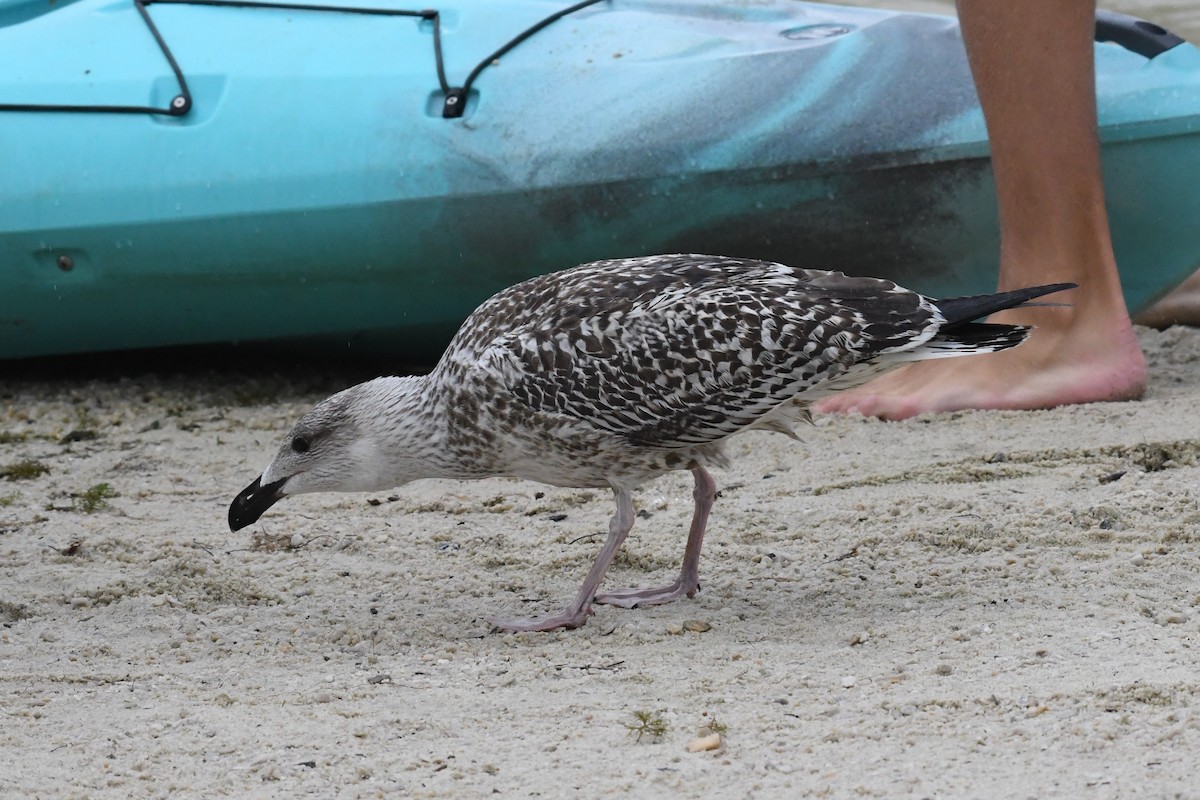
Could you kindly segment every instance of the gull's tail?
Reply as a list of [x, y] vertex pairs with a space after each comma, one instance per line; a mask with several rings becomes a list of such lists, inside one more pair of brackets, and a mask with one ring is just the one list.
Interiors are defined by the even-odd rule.
[[1078, 287], [1073, 283], [1059, 283], [992, 294], [951, 298], [933, 301], [946, 320], [943, 331], [951, 330], [956, 326], [972, 322], [999, 311], [1028, 305], [1029, 301], [1045, 295]]
[[921, 360], [1002, 351], [1021, 344], [1032, 330], [1031, 326], [984, 323], [974, 321], [1001, 310], [1030, 306], [1029, 301], [1048, 294], [1077, 287], [1072, 283], [1059, 283], [992, 294], [952, 298], [933, 301], [947, 321], [932, 339], [907, 353], [907, 360]]

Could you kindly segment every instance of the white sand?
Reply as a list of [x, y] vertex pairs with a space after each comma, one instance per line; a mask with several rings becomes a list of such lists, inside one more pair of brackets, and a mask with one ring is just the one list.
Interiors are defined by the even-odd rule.
[[[229, 378], [205, 373], [102, 381], [5, 380], [0, 386], [0, 469], [30, 458], [49, 467], [49, 474], [0, 484], [0, 792], [6, 797], [726, 797], [1192, 797], [1200, 795], [1200, 687], [1199, 332], [1141, 332], [1154, 375], [1147, 400], [1031, 413], [959, 413], [896, 423], [834, 418], [804, 431], [804, 447], [767, 433], [735, 439], [736, 469], [723, 472], [697, 599], [632, 612], [602, 607], [582, 630], [547, 634], [483, 635], [487, 615], [553, 612], [571, 597], [598, 548], [612, 506], [608, 493], [560, 490], [516, 481], [424, 482], [383, 494], [292, 498], [237, 535], [225, 527], [227, 503], [269, 460], [281, 436], [309, 404], [339, 387], [338, 377]], [[607, 586], [667, 582], [676, 568], [690, 511], [690, 477], [681, 473], [648, 486], [639, 495], [640, 518]], [[725, 729], [720, 749], [690, 754], [685, 747], [714, 716]], [[103, 482], [117, 492], [109, 507], [83, 514], [76, 494]], [[631, 735], [637, 711], [663, 721], [662, 738]], [[96, 431], [99, 439], [59, 443], [72, 430]], [[710, 624], [710, 630], [675, 632], [688, 619]]]

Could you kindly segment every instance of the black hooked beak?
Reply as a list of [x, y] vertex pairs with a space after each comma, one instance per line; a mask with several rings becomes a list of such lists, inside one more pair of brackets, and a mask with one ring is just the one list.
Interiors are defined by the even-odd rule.
[[284, 478], [265, 486], [261, 485], [261, 476], [236, 496], [229, 508], [228, 520], [231, 531], [236, 531], [257, 521], [264, 512], [284, 496], [281, 490], [283, 485], [288, 479]]

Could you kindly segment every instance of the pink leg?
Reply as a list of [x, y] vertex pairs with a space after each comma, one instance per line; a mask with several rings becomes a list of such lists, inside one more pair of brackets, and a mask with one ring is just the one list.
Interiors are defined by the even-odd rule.
[[610, 523], [610, 533], [595, 561], [572, 603], [559, 614], [542, 617], [508, 618], [491, 620], [493, 631], [548, 631], [560, 628], [574, 629], [583, 625], [591, 613], [591, 605], [599, 585], [634, 523], [634, 516], [631, 491], [624, 489], [614, 489], [617, 506], [617, 510]]
[[699, 561], [704, 534], [716, 491], [715, 479], [702, 467], [697, 466], [692, 469], [695, 480], [695, 508], [679, 577], [673, 584], [659, 588], [631, 589], [602, 594], [595, 597], [595, 603], [614, 605], [626, 608], [667, 603], [683, 597], [692, 597], [699, 588]]

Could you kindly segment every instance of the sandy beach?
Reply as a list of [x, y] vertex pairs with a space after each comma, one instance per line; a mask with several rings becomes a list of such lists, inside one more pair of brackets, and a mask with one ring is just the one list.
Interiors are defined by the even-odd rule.
[[[487, 616], [554, 612], [572, 595], [599, 547], [613, 505], [607, 492], [557, 489], [519, 481], [423, 482], [375, 495], [317, 495], [288, 499], [238, 535], [225, 526], [227, 503], [268, 463], [282, 435], [311, 403], [361, 377], [362, 366], [339, 370], [265, 359], [263, 367], [126, 369], [123, 375], [66, 380], [33, 372], [0, 383], [0, 796], [13, 798], [330, 797], [1196, 797], [1200, 744], [1200, 513], [1197, 506], [1200, 331], [1140, 331], [1153, 376], [1146, 400], [1035, 412], [967, 412], [890, 422], [823, 417], [796, 443], [775, 434], [750, 434], [733, 440], [734, 468], [716, 474], [720, 488], [696, 599], [637, 611], [601, 607], [581, 630], [543, 634], [488, 634]], [[690, 512], [690, 477], [685, 472], [648, 485], [637, 497], [641, 517], [606, 586], [666, 583], [677, 568]], [[715, 731], [721, 746], [691, 753], [687, 745]]]

